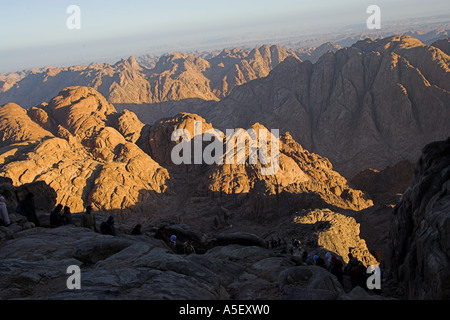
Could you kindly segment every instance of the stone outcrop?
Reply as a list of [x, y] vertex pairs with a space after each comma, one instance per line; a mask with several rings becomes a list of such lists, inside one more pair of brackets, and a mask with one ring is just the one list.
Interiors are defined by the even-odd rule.
[[[173, 118], [164, 119], [152, 126], [145, 126], [137, 145], [159, 163], [169, 170], [173, 179], [169, 190], [178, 196], [176, 200], [180, 205], [173, 209], [198, 222], [206, 218], [214, 220], [209, 223], [217, 225], [227, 225], [226, 221], [230, 216], [251, 218], [261, 222], [268, 220], [270, 216], [279, 217], [288, 215], [300, 209], [319, 208], [327, 207], [343, 209], [360, 210], [373, 206], [373, 201], [362, 192], [351, 188], [346, 179], [337, 173], [327, 159], [309, 152], [296, 143], [288, 133], [279, 138], [279, 170], [274, 174], [264, 175], [262, 170], [265, 166], [259, 161], [253, 165], [249, 161], [248, 144], [245, 148], [244, 164], [227, 164], [227, 139], [218, 142], [223, 151], [217, 162], [210, 165], [203, 163], [194, 165], [195, 142], [189, 142], [190, 155], [186, 158], [191, 164], [174, 165], [171, 153], [181, 141], [171, 141], [172, 133], [176, 130], [185, 130], [186, 134], [201, 141], [201, 152], [218, 141], [213, 138], [209, 141], [202, 141], [214, 128], [200, 116], [192, 114], [182, 113]], [[268, 129], [256, 123], [251, 128], [257, 132]], [[222, 139], [226, 133], [215, 131]], [[231, 152], [236, 156], [237, 148]], [[193, 128], [196, 122], [199, 128]]]
[[[322, 254], [325, 255], [326, 251], [332, 252], [339, 256], [344, 262], [348, 263], [348, 253], [352, 253], [352, 255], [367, 266], [379, 264], [369, 251], [364, 240], [360, 238], [360, 226], [354, 218], [327, 210], [318, 210], [316, 209], [305, 214], [296, 216], [292, 221], [299, 226], [297, 233], [298, 238], [303, 239], [304, 243], [308, 244], [312, 243], [317, 245], [322, 250]], [[308, 225], [313, 226], [314, 232], [311, 229]]]
[[390, 238], [385, 253], [384, 260], [387, 278], [392, 280], [391, 285], [395, 287], [403, 287], [406, 299], [450, 299], [450, 240], [449, 236], [450, 224], [450, 194], [449, 190], [450, 182], [450, 138], [445, 141], [435, 142], [425, 147], [415, 169], [415, 175], [411, 184], [404, 194], [402, 200], [395, 208], [395, 216], [390, 229]]
[[341, 46], [333, 42], [326, 42], [317, 47], [312, 47], [304, 49], [299, 49], [295, 50], [296, 55], [298, 56], [300, 60], [304, 61], [308, 60], [313, 63], [315, 63], [319, 60], [321, 56], [331, 51], [331, 52], [335, 52], [341, 49], [342, 49]]
[[[208, 130], [213, 129], [212, 125], [208, 123], [201, 117], [195, 114], [185, 113], [181, 113], [173, 117], [162, 119], [152, 126], [146, 126], [142, 131], [140, 138], [136, 143], [142, 150], [148, 154], [159, 163], [166, 165], [173, 165], [172, 157], [171, 154], [174, 147], [178, 142], [172, 141], [172, 135], [175, 130], [186, 130], [189, 134], [189, 139], [194, 139], [195, 135], [202, 134]], [[195, 122], [201, 123], [201, 127], [198, 128], [196, 133]]]

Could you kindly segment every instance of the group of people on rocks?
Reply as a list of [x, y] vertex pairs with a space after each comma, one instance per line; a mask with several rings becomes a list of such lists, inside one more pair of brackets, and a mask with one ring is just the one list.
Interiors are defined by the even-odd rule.
[[[20, 201], [16, 207], [15, 213], [19, 214], [27, 218], [28, 222], [33, 223], [37, 227], [41, 227], [41, 222], [38, 217], [36, 211], [36, 207], [34, 198], [34, 194], [30, 192], [26, 194], [24, 198]], [[70, 210], [70, 207], [67, 206], [63, 207], [60, 203], [56, 207], [51, 210], [50, 215], [50, 227], [56, 227], [64, 225], [73, 224], [72, 217]], [[5, 199], [3, 196], [0, 196], [0, 225], [7, 226], [11, 225], [11, 220], [10, 220]]]
[[265, 246], [267, 249], [272, 248], [272, 249], [275, 248], [279, 247], [283, 245], [285, 246], [287, 244], [286, 239], [284, 236], [283, 239], [280, 237], [278, 237], [276, 241], [273, 237], [270, 241], [268, 240], [265, 241]]
[[193, 244], [193, 240], [191, 237], [190, 239], [185, 241], [181, 244], [178, 242], [177, 237], [174, 233], [170, 237], [166, 235], [166, 230], [164, 227], [160, 227], [155, 233], [155, 238], [158, 239], [162, 240], [170, 246], [175, 253], [191, 254], [195, 254], [197, 252], [196, 251]]
[[[20, 201], [16, 208], [16, 213], [20, 214], [26, 217], [28, 221], [33, 223], [38, 228], [41, 224], [38, 217], [36, 213], [36, 209], [34, 199], [34, 193], [28, 193], [21, 202]], [[11, 220], [10, 220], [6, 202], [5, 198], [2, 196], [0, 196], [0, 226], [7, 226], [11, 225]]]
[[302, 255], [302, 261], [307, 265], [315, 265], [323, 268], [327, 270], [337, 278], [341, 284], [344, 284], [344, 275], [350, 276], [351, 284], [352, 288], [359, 286], [365, 289], [367, 279], [366, 266], [360, 261], [350, 253], [348, 254], [349, 262], [344, 267], [344, 262], [338, 257], [328, 252], [325, 255], [325, 260], [317, 254], [312, 256], [305, 250]]
[[266, 240], [265, 245], [266, 249], [274, 249], [279, 247], [283, 248], [281, 252], [282, 254], [287, 253], [287, 250], [289, 250], [290, 254], [293, 255], [295, 250], [296, 251], [300, 251], [302, 247], [301, 241], [297, 239], [292, 239], [292, 240], [288, 246], [287, 242], [286, 237], [280, 238], [282, 237], [278, 237], [276, 241], [273, 237], [270, 241]]
[[359, 286], [365, 289], [367, 279], [366, 266], [360, 261], [350, 253], [348, 255], [349, 261], [345, 267], [344, 262], [339, 258], [329, 252], [325, 253], [325, 259], [321, 258], [318, 254], [311, 257], [305, 250], [302, 257], [303, 262], [307, 265], [315, 265], [323, 268], [328, 270], [331, 274], [335, 275], [338, 280], [341, 284], [344, 284], [344, 275], [350, 276], [351, 284], [352, 288]]
[[306, 250], [302, 250], [302, 246], [301, 241], [294, 238], [288, 245], [285, 237], [278, 237], [278, 241], [273, 239], [265, 242], [266, 249], [274, 249], [278, 247], [284, 246], [280, 254], [287, 254], [288, 250], [291, 255], [295, 254], [300, 256], [300, 252], [302, 252], [301, 257], [302, 260], [305, 265], [315, 265], [324, 268], [337, 277], [340, 283], [344, 284], [344, 274], [350, 278], [352, 288], [359, 286], [365, 289], [367, 278], [367, 269], [365, 265], [350, 253], [348, 255], [349, 262], [344, 267], [344, 262], [338, 257], [328, 252], [325, 254], [325, 258], [320, 257], [318, 254], [311, 255]]
[[50, 217], [50, 225], [53, 227], [60, 227], [58, 226], [73, 224], [71, 210], [70, 212], [70, 207], [66, 206], [63, 208], [62, 204], [58, 204], [56, 207], [51, 210]]
[[[92, 206], [88, 205], [85, 211], [81, 216], [80, 226], [84, 228], [88, 228], [106, 235], [116, 236], [116, 230], [114, 224], [114, 217], [112, 216], [108, 217], [108, 219], [100, 224], [100, 230], [97, 230], [97, 224], [95, 216], [92, 210]], [[41, 222], [38, 217], [36, 211], [36, 207], [33, 193], [29, 193], [18, 203], [15, 212], [27, 218], [28, 222], [32, 223], [37, 227], [41, 227]], [[70, 224], [75, 225], [73, 221], [70, 207], [58, 204], [51, 210], [49, 218], [50, 218], [50, 227], [54, 228]], [[0, 226], [5, 226], [7, 227], [11, 225], [11, 221], [9, 215], [5, 198], [0, 195]], [[139, 224], [134, 227], [131, 233], [133, 235], [141, 235], [141, 225]]]

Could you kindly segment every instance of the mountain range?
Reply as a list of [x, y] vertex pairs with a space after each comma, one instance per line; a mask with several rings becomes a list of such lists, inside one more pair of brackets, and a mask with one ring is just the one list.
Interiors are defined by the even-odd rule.
[[[62, 91], [46, 105], [26, 110], [13, 103], [3, 105], [0, 109], [2, 176], [11, 179], [14, 186], [43, 180], [56, 191], [58, 203], [64, 203], [79, 212], [89, 203], [97, 210], [137, 211], [135, 204], [147, 205], [161, 194], [178, 196], [181, 190], [187, 191], [185, 183], [181, 183], [176, 179], [185, 179], [187, 169], [198, 181], [187, 197], [207, 197], [215, 193], [236, 195], [258, 193], [279, 197], [285, 192], [300, 200], [305, 194], [313, 201], [323, 201], [343, 208], [360, 209], [368, 207], [371, 203], [364, 194], [349, 187], [345, 178], [334, 172], [328, 160], [305, 150], [288, 135], [282, 135], [280, 150], [280, 169], [275, 176], [260, 176], [260, 165], [216, 165], [205, 168], [201, 165], [189, 170], [189, 165], [175, 166], [171, 159], [171, 151], [176, 144], [171, 139], [172, 132], [177, 129], [186, 129], [193, 133], [195, 120], [203, 124], [203, 131], [214, 128], [199, 116], [185, 113], [173, 118], [162, 120], [153, 126], [144, 125], [133, 112], [125, 111], [120, 113], [95, 90], [88, 87], [69, 87]], [[266, 210], [253, 210], [255, 215]]]
[[329, 43], [317, 48], [314, 52], [302, 52], [277, 46], [264, 46], [251, 50], [231, 49], [206, 55], [168, 54], [158, 59], [150, 69], [140, 65], [133, 56], [114, 65], [98, 65], [57, 68], [11, 74], [1, 78], [0, 103], [14, 102], [26, 108], [46, 103], [66, 87], [77, 85], [93, 87], [120, 111], [127, 109], [134, 112], [145, 123], [152, 124], [162, 118], [174, 116], [180, 112], [197, 113], [222, 131], [226, 128], [249, 127], [256, 122], [289, 133], [306, 149], [329, 158], [337, 170], [349, 179], [368, 167], [379, 170], [405, 160], [414, 162], [420, 153], [420, 147], [432, 141], [444, 139], [449, 133], [447, 124], [450, 116], [448, 111], [449, 97], [448, 93], [449, 39], [441, 39], [428, 46], [410, 36], [395, 36], [377, 40], [365, 39], [345, 48]]
[[267, 76], [272, 69], [289, 56], [296, 57], [307, 57], [316, 59], [328, 49], [335, 49], [340, 48], [331, 43], [323, 45], [315, 50], [307, 50], [303, 52], [292, 50], [286, 50], [278, 46], [270, 46], [265, 45], [251, 50], [235, 49], [227, 49], [206, 55], [196, 54], [175, 53], [164, 55], [158, 58], [148, 56], [139, 58], [131, 57], [126, 60], [122, 60], [113, 65], [107, 64], [95, 64], [87, 66], [78, 66], [63, 68], [48, 67], [43, 69], [23, 71], [0, 76], [0, 104], [15, 102], [27, 108], [49, 100], [65, 87], [78, 85], [89, 86], [99, 91], [109, 102], [117, 104], [146, 104], [180, 100], [192, 98], [217, 101], [228, 95], [234, 87], [255, 79]]
[[449, 123], [450, 119], [449, 70], [448, 39], [440, 41], [434, 45], [428, 46], [409, 36], [397, 36], [378, 40], [362, 40], [350, 47], [324, 54], [315, 64], [288, 58], [267, 76], [238, 87], [228, 97], [199, 113], [219, 128], [246, 127], [256, 120], [268, 127], [287, 131], [307, 149], [329, 158], [337, 170], [349, 178], [366, 168], [383, 169], [403, 160], [416, 161], [423, 146], [430, 142], [446, 138], [450, 133]]
[[[439, 271], [439, 283], [416, 287], [397, 270], [402, 265], [412, 280], [420, 277], [414, 274], [415, 262], [426, 256], [421, 250], [422, 245], [446, 261], [447, 236], [438, 246], [427, 243], [428, 236], [412, 232], [420, 229], [429, 236], [446, 232], [433, 222], [445, 213], [448, 158], [448, 141], [429, 145], [432, 141], [446, 140], [450, 134], [450, 39], [442, 39], [428, 45], [411, 36], [399, 35], [381, 39], [365, 39], [343, 48], [330, 42], [310, 52], [265, 45], [252, 50], [234, 49], [207, 54], [172, 53], [158, 58], [147, 57], [122, 60], [114, 65], [100, 64], [19, 72], [0, 76], [0, 193], [6, 198], [9, 212], [13, 212], [20, 198], [15, 189], [47, 188], [52, 191], [47, 210], [57, 203], [69, 206], [77, 214], [88, 205], [105, 216], [114, 215], [121, 223], [172, 226], [180, 222], [196, 228], [175, 226], [187, 238], [195, 234], [204, 250], [210, 250], [203, 238], [224, 239], [228, 236], [211, 237], [211, 233], [245, 230], [261, 236], [265, 240], [283, 235], [303, 238], [306, 247], [321, 253], [332, 250], [346, 263], [350, 251], [367, 264], [380, 263], [387, 244], [388, 271], [397, 282], [405, 286], [408, 297], [424, 297], [424, 291], [445, 297], [447, 273]], [[183, 142], [173, 139], [174, 133], [182, 131], [200, 139], [203, 149], [211, 145], [205, 137], [213, 130], [239, 129], [279, 130], [279, 170], [272, 175], [261, 175], [262, 162], [231, 165], [225, 162], [175, 165], [171, 152]], [[7, 248], [5, 259], [14, 259], [16, 242], [0, 243]], [[25, 222], [14, 216], [16, 231], [25, 229]], [[7, 229], [1, 229], [0, 237], [15, 237]], [[440, 263], [427, 261], [424, 265], [437, 270]], [[68, 258], [90, 260], [81, 252]], [[433, 274], [425, 266], [421, 269], [426, 278]], [[254, 244], [252, 236], [245, 235], [245, 242]], [[66, 235], [65, 230], [53, 232], [57, 237]], [[210, 252], [233, 250], [230, 246]], [[195, 148], [195, 141], [187, 141], [186, 145]], [[128, 240], [117, 252], [132, 244]], [[52, 236], [44, 231], [39, 237]], [[16, 297], [9, 292], [5, 296]]]

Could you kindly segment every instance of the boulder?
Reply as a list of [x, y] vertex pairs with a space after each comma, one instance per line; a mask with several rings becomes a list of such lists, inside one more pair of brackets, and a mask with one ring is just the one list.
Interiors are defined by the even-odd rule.
[[117, 253], [122, 251], [132, 245], [133, 243], [132, 241], [125, 239], [111, 238], [113, 239], [103, 239], [99, 241], [95, 241], [88, 243], [84, 243], [74, 248], [73, 255], [74, 258], [84, 263], [89, 264], [94, 264], [100, 260], [104, 260], [109, 257]]
[[345, 293], [344, 289], [335, 276], [331, 275], [328, 271], [320, 267], [314, 266], [299, 266], [287, 269], [281, 272], [278, 280], [280, 289], [283, 294], [283, 299], [292, 300], [334, 300], [339, 298], [339, 296]]

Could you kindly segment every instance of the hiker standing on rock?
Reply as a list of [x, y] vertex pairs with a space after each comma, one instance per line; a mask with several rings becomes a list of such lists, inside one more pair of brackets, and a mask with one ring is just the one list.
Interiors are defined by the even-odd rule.
[[96, 223], [95, 216], [92, 212], [92, 208], [90, 205], [86, 207], [86, 211], [85, 212], [81, 217], [81, 227], [88, 228], [93, 230], [96, 232], [98, 232], [96, 227]]
[[0, 225], [8, 226], [11, 224], [8, 213], [7, 208], [4, 197], [2, 196], [0, 196]]

